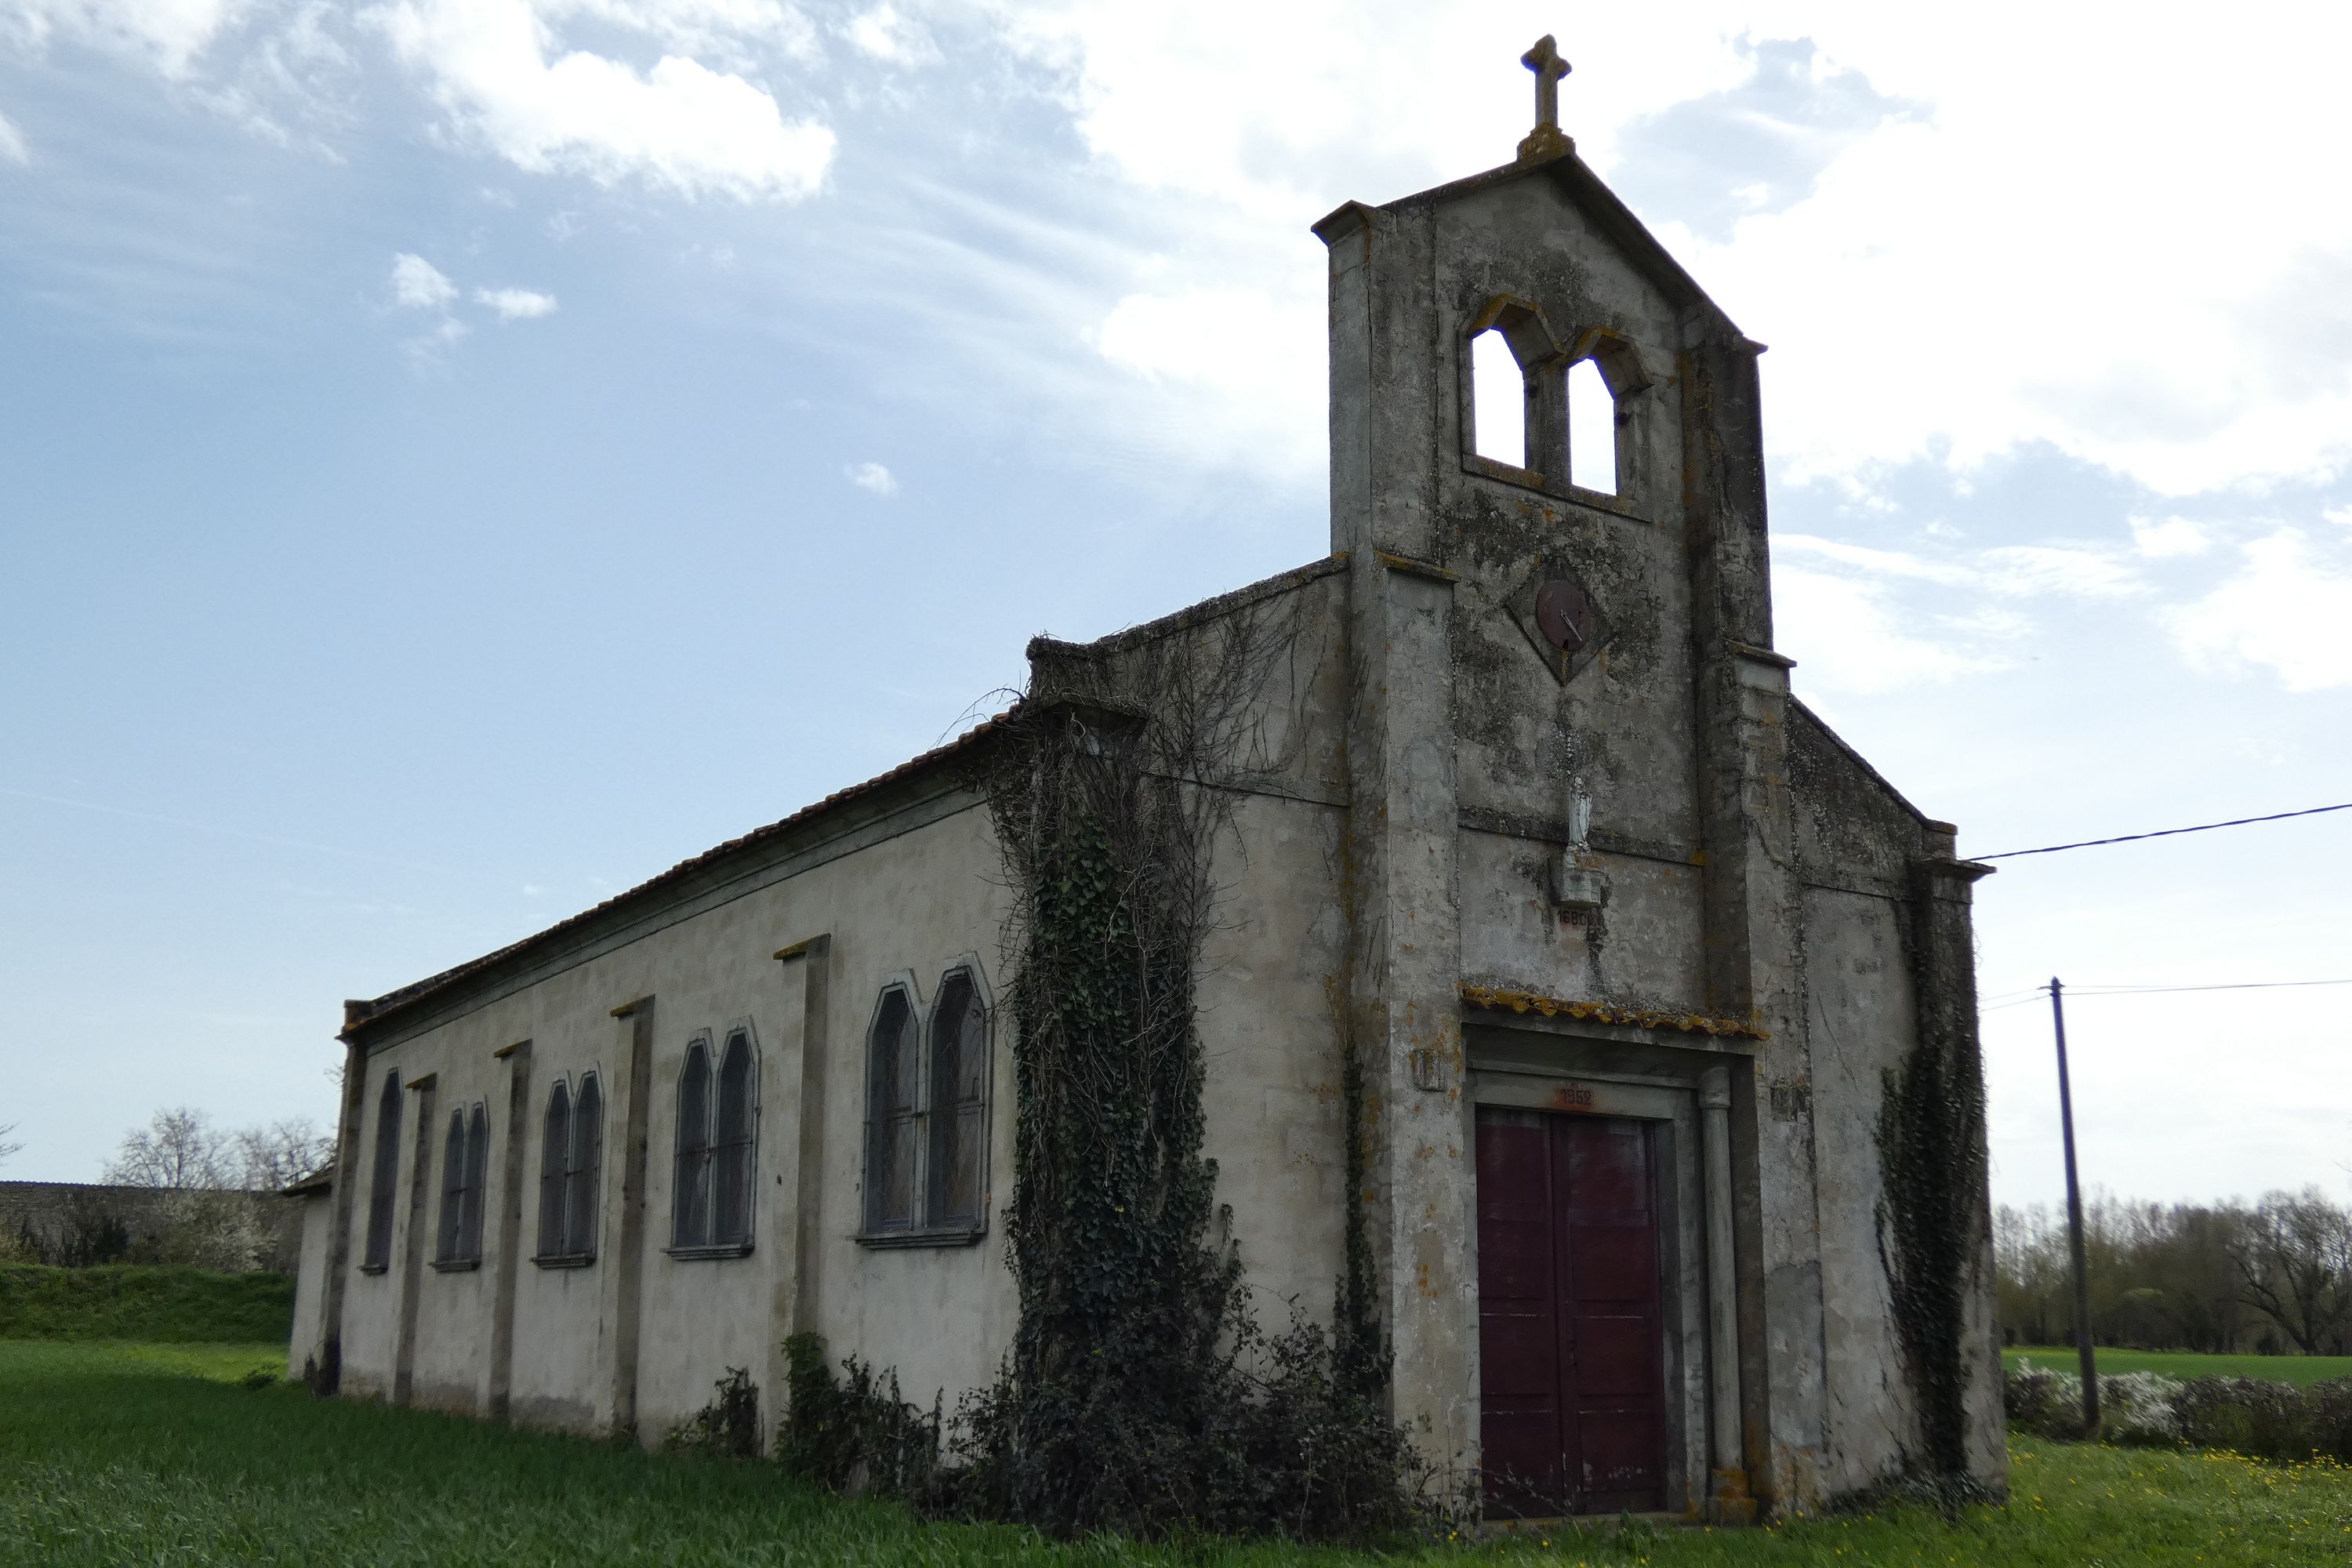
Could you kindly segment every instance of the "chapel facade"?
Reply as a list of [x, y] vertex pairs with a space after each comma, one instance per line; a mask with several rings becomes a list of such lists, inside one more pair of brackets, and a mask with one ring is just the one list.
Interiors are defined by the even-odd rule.
[[[1348, 203], [1314, 226], [1329, 252], [1330, 551], [1298, 569], [1085, 646], [1036, 639], [1026, 705], [1103, 695], [1247, 622], [1281, 644], [1250, 676], [1250, 749], [1202, 782], [1233, 801], [1218, 855], [1222, 908], [1198, 980], [1206, 1141], [1250, 1281], [1267, 1301], [1330, 1302], [1350, 1205], [1367, 1218], [1394, 1410], [1434, 1464], [1483, 1480], [1495, 1512], [1654, 1511], [1729, 1520], [1806, 1510], [1943, 1459], [1996, 1492], [2006, 1481], [1985, 1196], [1969, 898], [1979, 868], [1790, 694], [1790, 659], [1774, 651], [1757, 356], [1760, 353], [1590, 170], [1544, 110], [1512, 163], [1380, 206]], [[310, 1201], [292, 1359], [351, 1395], [653, 1439], [739, 1366], [780, 1400], [784, 1338], [800, 1331], [887, 1370], [922, 1404], [986, 1384], [1012, 1341], [1019, 1307], [1000, 1224], [1013, 1183], [1014, 1027], [1004, 1005], [1006, 891], [977, 773], [1006, 730], [992, 720], [947, 746], [715, 849], [502, 952], [347, 1009], [338, 1180]], [[1476, 401], [1498, 353], [1517, 440], [1482, 452]], [[1360, 1127], [1338, 1088], [1348, 1050], [1364, 1063]], [[1529, 56], [1545, 108], [1560, 68], [1547, 41]], [[1347, 1139], [1365, 1137], [1365, 1184], [1348, 1190]]]

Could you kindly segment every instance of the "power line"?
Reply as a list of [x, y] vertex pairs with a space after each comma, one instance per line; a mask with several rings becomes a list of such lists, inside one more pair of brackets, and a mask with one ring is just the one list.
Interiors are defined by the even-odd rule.
[[[2295, 988], [2352, 984], [2352, 977], [2335, 979], [2257, 983], [2234, 983], [2186, 985], [2068, 985], [2068, 994], [2078, 996], [2099, 996], [2232, 991], [2249, 989]], [[1979, 1005], [1980, 1014], [2001, 1010], [2032, 1001], [2048, 994], [2050, 988], [2045, 984], [2020, 996], [2014, 996]]]
[[2341, 804], [2195, 826], [2120, 836], [1995, 854], [1970, 857], [1973, 860], [1987, 861], [2122, 843], [2348, 810], [2352, 810], [2352, 801]]
[[2068, 986], [2069, 993], [2074, 994], [2130, 994], [2188, 992], [2206, 992], [2252, 989], [2285, 988], [2352, 984], [2352, 978], [2260, 983], [2241, 983], [2195, 985], [2098, 986]]

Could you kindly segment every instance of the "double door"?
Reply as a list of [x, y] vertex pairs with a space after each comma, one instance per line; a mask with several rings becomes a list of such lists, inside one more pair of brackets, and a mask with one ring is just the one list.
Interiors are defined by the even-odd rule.
[[1521, 1517], [1653, 1510], [1664, 1508], [1666, 1436], [1656, 1124], [1645, 1121], [1480, 1106], [1475, 1122], [1483, 1468], [1489, 1512]]

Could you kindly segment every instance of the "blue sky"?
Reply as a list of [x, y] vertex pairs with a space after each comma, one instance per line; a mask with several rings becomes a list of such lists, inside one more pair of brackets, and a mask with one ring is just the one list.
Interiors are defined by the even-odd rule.
[[[2318, 198], [2339, 174], [2333, 42], [2286, 7], [2117, 26], [2086, 8], [1993, 6], [1940, 31], [1884, 7], [1727, 4], [1595, 17], [1519, 5], [1251, 7], [687, 0], [0, 1], [0, 668], [1, 1119], [25, 1145], [6, 1175], [86, 1180], [154, 1106], [192, 1102], [231, 1122], [330, 1111], [338, 1008], [496, 946], [940, 741], [1019, 679], [1028, 635], [1092, 636], [1316, 556], [1325, 548], [1321, 250], [1306, 226], [1347, 197], [1381, 200], [1506, 160], [1528, 117], [1520, 49], [1549, 29], [1573, 62], [1562, 117], [1584, 153], [1753, 335], [1764, 340], [1780, 635], [1801, 693], [1976, 852], [2352, 799], [2352, 205]], [[2058, 1182], [2046, 1011], [2007, 997], [2043, 980], [2147, 984], [2352, 977], [2338, 863], [2352, 847], [2352, 815], [2013, 863], [1979, 889], [1998, 1196], [2044, 1200]], [[2346, 1179], [2352, 1154], [2352, 989], [2084, 999], [2073, 1025], [2086, 1174], [2118, 1192], [2179, 1198]]]

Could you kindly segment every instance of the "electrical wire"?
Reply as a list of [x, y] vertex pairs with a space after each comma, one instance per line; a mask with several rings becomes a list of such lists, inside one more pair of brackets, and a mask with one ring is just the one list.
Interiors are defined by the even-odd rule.
[[[2352, 984], [2352, 977], [2337, 979], [2180, 985], [2066, 985], [2065, 994], [2072, 997], [2095, 997], [2143, 994], [2234, 991], [2251, 989], [2295, 988]], [[2010, 995], [1979, 1005], [1979, 1013], [1990, 1013], [2025, 1004], [2047, 995], [2050, 989], [2045, 984], [2021, 996]]]
[[2352, 801], [2341, 804], [2195, 826], [2126, 835], [1969, 858], [1977, 861], [1988, 861], [2123, 843], [2348, 810], [2352, 810]]
[[2096, 985], [2078, 987], [2069, 984], [2066, 988], [2066, 994], [2105, 995], [2308, 987], [2352, 984], [2352, 978], [2260, 983], [2244, 983], [2191, 985]]

